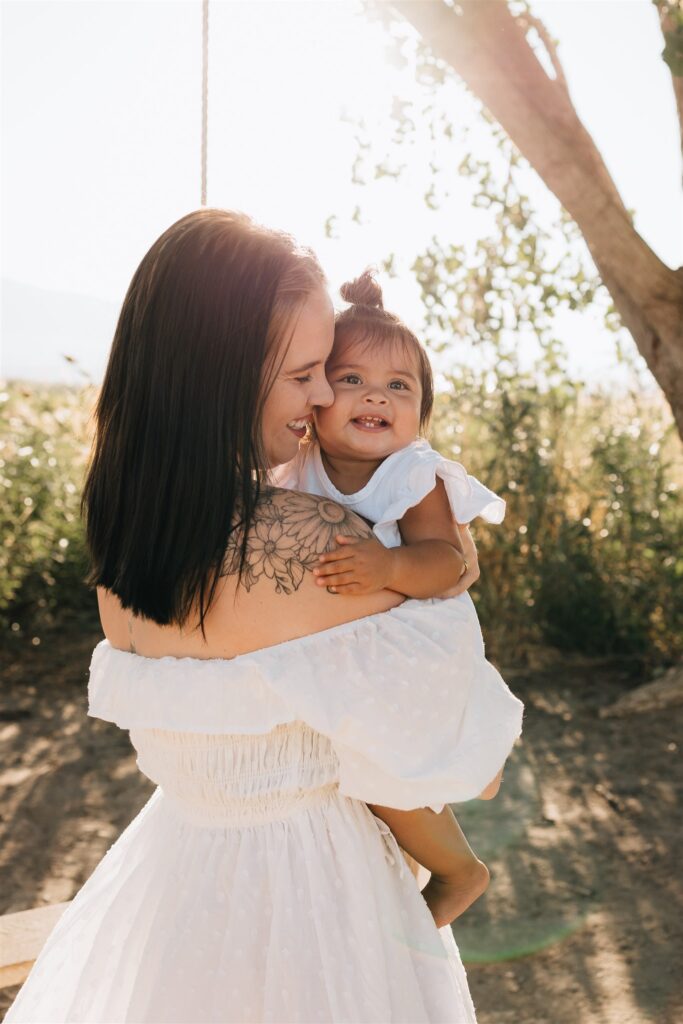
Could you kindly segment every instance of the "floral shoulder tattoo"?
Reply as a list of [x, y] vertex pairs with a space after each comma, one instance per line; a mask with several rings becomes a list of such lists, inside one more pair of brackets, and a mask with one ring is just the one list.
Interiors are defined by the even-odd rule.
[[[371, 528], [360, 516], [327, 498], [300, 492], [269, 490], [261, 497], [248, 539], [242, 583], [247, 590], [263, 578], [273, 581], [277, 593], [291, 594], [299, 587], [306, 571], [312, 571], [321, 553], [335, 549], [337, 534], [366, 539], [372, 536]], [[223, 565], [222, 575], [237, 574], [244, 530], [240, 528], [231, 535], [231, 543]]]

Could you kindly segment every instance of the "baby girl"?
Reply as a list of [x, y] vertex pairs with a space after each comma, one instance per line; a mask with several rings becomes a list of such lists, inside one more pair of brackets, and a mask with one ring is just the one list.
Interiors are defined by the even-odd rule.
[[[433, 382], [429, 358], [416, 337], [399, 318], [383, 309], [381, 289], [368, 270], [360, 278], [341, 287], [342, 297], [352, 305], [336, 317], [335, 340], [325, 371], [335, 396], [332, 406], [316, 409], [313, 433], [303, 441], [294, 460], [272, 472], [272, 482], [278, 486], [326, 496], [357, 512], [373, 525], [374, 539], [361, 540], [339, 535], [337, 549], [322, 555], [314, 571], [319, 583], [333, 593], [364, 594], [388, 587], [411, 598], [440, 598], [461, 594], [459, 600], [472, 603], [460, 584], [467, 569], [459, 529], [478, 515], [493, 523], [502, 522], [506, 503], [467, 472], [462, 465], [440, 456], [420, 435], [428, 425], [433, 403]], [[370, 804], [372, 812], [390, 827], [404, 851], [425, 868], [429, 880], [422, 893], [439, 927], [449, 923], [483, 893], [488, 884], [488, 869], [474, 854], [448, 805], [438, 814], [429, 808], [406, 812]], [[481, 796], [490, 798], [497, 791], [498, 779]]]

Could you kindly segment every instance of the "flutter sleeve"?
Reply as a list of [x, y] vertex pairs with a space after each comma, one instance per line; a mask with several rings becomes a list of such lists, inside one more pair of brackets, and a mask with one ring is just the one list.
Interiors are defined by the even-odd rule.
[[428, 806], [438, 812], [447, 804], [476, 798], [500, 771], [521, 731], [523, 707], [485, 656], [480, 628], [472, 602], [462, 595], [447, 600], [409, 601], [389, 611], [232, 659], [148, 658], [114, 649], [104, 640], [93, 653], [89, 683], [89, 714], [128, 728], [150, 728], [202, 733], [267, 733], [280, 724], [301, 721], [328, 738], [336, 758], [340, 793], [352, 798], [404, 810]]
[[375, 536], [387, 545], [395, 535], [396, 525], [410, 508], [415, 507], [434, 489], [438, 477], [443, 480], [452, 513], [458, 524], [469, 524], [476, 516], [494, 524], [500, 524], [505, 516], [506, 502], [467, 471], [461, 463], [446, 458], [436, 451], [425, 441], [411, 445], [394, 464], [392, 475], [393, 480], [388, 483], [387, 504], [374, 528]]

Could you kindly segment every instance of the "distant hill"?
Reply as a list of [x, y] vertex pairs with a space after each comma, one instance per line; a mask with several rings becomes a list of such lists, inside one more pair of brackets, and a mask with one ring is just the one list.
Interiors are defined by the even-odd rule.
[[102, 379], [120, 308], [115, 303], [88, 295], [44, 289], [8, 278], [2, 278], [2, 346], [0, 360], [0, 375], [7, 379], [25, 379], [47, 382], [84, 382], [83, 375], [63, 358], [64, 354], [71, 355], [96, 383]]

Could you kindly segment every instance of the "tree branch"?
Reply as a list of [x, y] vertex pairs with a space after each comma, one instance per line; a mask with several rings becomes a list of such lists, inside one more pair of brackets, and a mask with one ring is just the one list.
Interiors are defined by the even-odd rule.
[[669, 399], [683, 436], [683, 342], [681, 338], [681, 314], [683, 306], [683, 270], [673, 271], [664, 264], [638, 234], [593, 139], [579, 119], [564, 81], [550, 79], [528, 42], [524, 24], [513, 17], [505, 0], [467, 0], [455, 8], [439, 0], [393, 0], [393, 8], [415, 27], [436, 58], [451, 66], [499, 123], [579, 226], [603, 281], [646, 362]]
[[525, 31], [529, 28], [535, 29], [547, 53], [555, 72], [556, 80], [563, 86], [569, 98], [569, 90], [563, 67], [560, 60], [556, 45], [542, 21], [528, 12], [517, 16], [517, 22]]
[[683, 154], [683, 0], [653, 0], [658, 12], [665, 47], [662, 55], [670, 71], [677, 108], [682, 156]]

